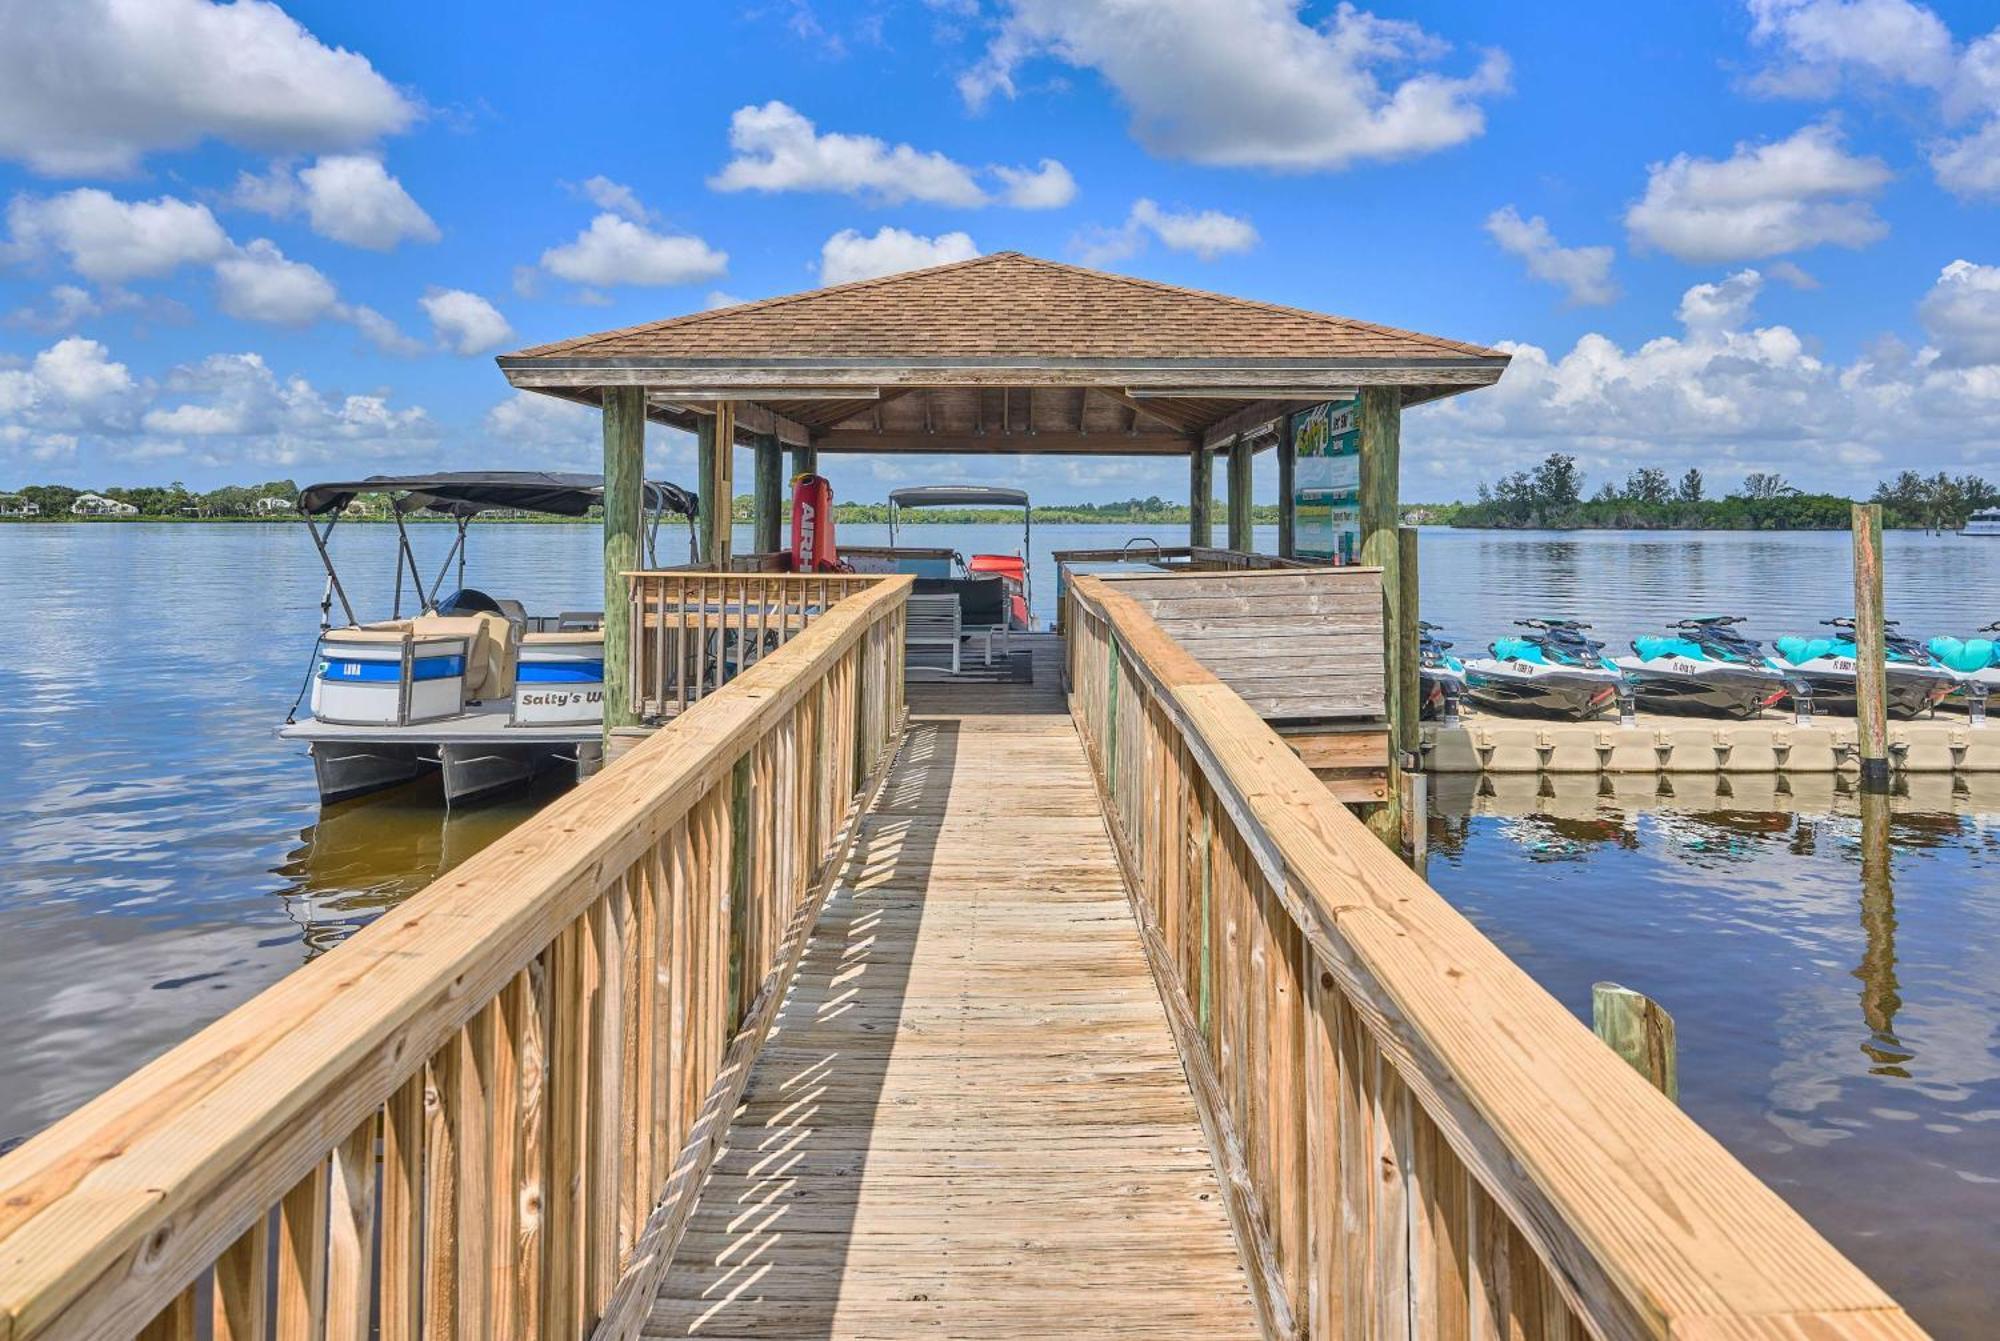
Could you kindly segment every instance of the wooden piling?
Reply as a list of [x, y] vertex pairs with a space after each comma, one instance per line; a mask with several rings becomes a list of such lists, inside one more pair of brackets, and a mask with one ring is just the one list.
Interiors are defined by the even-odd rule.
[[1874, 791], [1887, 790], [1889, 780], [1886, 704], [1886, 659], [1881, 556], [1882, 511], [1880, 504], [1855, 504], [1852, 509], [1857, 731], [1862, 789]]
[[603, 724], [606, 740], [614, 729], [637, 724], [626, 690], [628, 684], [632, 630], [624, 573], [640, 568], [643, 503], [645, 408], [643, 388], [633, 386], [605, 388], [602, 394], [604, 505], [603, 521], [604, 635], [605, 685]]
[[1277, 552], [1282, 558], [1296, 557], [1296, 442], [1295, 435], [1297, 416], [1289, 413], [1281, 420], [1281, 432], [1277, 452], [1278, 523]]
[[1212, 507], [1213, 482], [1212, 477], [1212, 458], [1204, 448], [1198, 445], [1190, 452], [1189, 545], [1197, 547], [1210, 547], [1213, 542]]
[[732, 528], [735, 402], [717, 400], [713, 414], [701, 416], [696, 426], [700, 505], [700, 562], [711, 571], [727, 571], [730, 559]]
[[800, 475], [817, 474], [817, 449], [815, 445], [808, 443], [792, 447], [791, 475], [795, 478]]
[[775, 435], [768, 434], [757, 437], [754, 446], [755, 465], [754, 476], [754, 528], [752, 549], [759, 553], [772, 553], [782, 548], [781, 533], [783, 514], [783, 465], [781, 448]]
[[1229, 549], [1242, 553], [1254, 550], [1252, 497], [1254, 457], [1253, 444], [1247, 436], [1239, 436], [1228, 449], [1227, 506], [1227, 541]]
[[1426, 820], [1415, 783], [1419, 778], [1421, 688], [1418, 637], [1419, 612], [1418, 535], [1416, 527], [1398, 527], [1394, 619], [1384, 633], [1390, 691], [1387, 696], [1391, 743], [1390, 780], [1401, 788], [1405, 850], [1414, 856], [1422, 846], [1420, 835]]
[[1359, 401], [1359, 562], [1382, 569], [1386, 704], [1391, 736], [1387, 800], [1366, 817], [1369, 828], [1390, 845], [1400, 847], [1403, 835], [1399, 723], [1403, 688], [1400, 650], [1402, 646], [1398, 486], [1399, 482], [1401, 388], [1391, 387], [1363, 387]]
[[1651, 998], [1615, 983], [1598, 981], [1592, 987], [1593, 1029], [1601, 1040], [1670, 1099], [1678, 1103], [1677, 1048], [1673, 1018]]

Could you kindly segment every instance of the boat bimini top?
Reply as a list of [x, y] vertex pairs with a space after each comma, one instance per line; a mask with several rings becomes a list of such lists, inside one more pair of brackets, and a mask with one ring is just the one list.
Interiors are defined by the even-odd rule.
[[[578, 518], [603, 502], [604, 484], [602, 475], [535, 471], [463, 471], [404, 476], [379, 476], [314, 484], [300, 492], [295, 504], [305, 518], [328, 577], [327, 597], [322, 603], [323, 614], [330, 614], [332, 599], [337, 595], [350, 623], [358, 623], [327, 550], [327, 541], [347, 506], [361, 493], [388, 494], [399, 535], [395, 614], [399, 618], [405, 563], [422, 607], [434, 606], [445, 576], [456, 560], [460, 587], [464, 579], [466, 527], [473, 518], [485, 512], [504, 509]], [[458, 535], [427, 592], [404, 526], [404, 516], [423, 511], [455, 519]], [[657, 566], [656, 541], [659, 521], [666, 512], [688, 519], [691, 541], [699, 504], [693, 493], [662, 480], [645, 483], [643, 508], [648, 519], [645, 531], [648, 564]]]
[[1028, 494], [1021, 489], [993, 486], [961, 485], [933, 485], [908, 487], [891, 491], [888, 497], [890, 542], [893, 547], [899, 511], [908, 508], [966, 506], [977, 507], [1020, 507], [1024, 514], [1024, 536], [1031, 523], [1031, 508]]

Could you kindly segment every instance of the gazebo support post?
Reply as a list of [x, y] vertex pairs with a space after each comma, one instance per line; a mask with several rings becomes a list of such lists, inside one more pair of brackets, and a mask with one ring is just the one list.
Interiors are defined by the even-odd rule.
[[644, 388], [637, 386], [606, 387], [602, 393], [603, 473], [603, 550], [604, 572], [603, 630], [604, 680], [603, 726], [607, 742], [616, 728], [636, 725], [628, 688], [632, 632], [626, 573], [639, 568], [643, 519], [644, 439], [646, 420]]
[[782, 493], [783, 460], [778, 440], [773, 433], [757, 436], [754, 445], [754, 529], [753, 550], [760, 554], [770, 554], [781, 549]]
[[792, 450], [792, 477], [818, 473], [817, 460], [817, 446], [810, 443], [795, 446]]
[[732, 527], [734, 431], [734, 401], [717, 401], [713, 414], [705, 415], [697, 423], [697, 444], [700, 508], [700, 564], [709, 571], [722, 572], [729, 568]]
[[1277, 449], [1278, 526], [1277, 537], [1277, 553], [1284, 558], [1296, 558], [1296, 507], [1295, 492], [1296, 470], [1296, 446], [1294, 434], [1297, 415], [1287, 414], [1282, 418]]
[[1252, 441], [1248, 436], [1238, 436], [1229, 448], [1228, 469], [1227, 528], [1228, 548], [1239, 553], [1248, 553], [1254, 549], [1252, 499], [1252, 489], [1254, 456]]
[[1210, 547], [1213, 542], [1212, 509], [1212, 458], [1203, 446], [1196, 444], [1190, 452], [1189, 542], [1191, 547]]
[[1386, 706], [1390, 742], [1386, 800], [1366, 817], [1369, 827], [1388, 844], [1401, 848], [1405, 761], [1401, 742], [1415, 738], [1418, 703], [1405, 694], [1405, 643], [1409, 643], [1400, 606], [1399, 505], [1401, 388], [1394, 386], [1361, 388], [1359, 410], [1359, 562], [1382, 569]]

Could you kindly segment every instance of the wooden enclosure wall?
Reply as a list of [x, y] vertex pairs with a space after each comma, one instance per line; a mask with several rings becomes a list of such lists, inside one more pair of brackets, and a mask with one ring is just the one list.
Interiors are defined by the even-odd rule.
[[1901, 1337], [1922, 1335], [1890, 1298], [1503, 955], [1335, 801], [1250, 706], [1140, 608], [1131, 582], [1082, 577], [1072, 583], [1068, 659], [1072, 711], [1093, 762], [1134, 906], [1209, 1139], [1268, 1336], [1290, 1338]]
[[861, 589], [600, 774], [399, 907], [0, 1160], [0, 1337], [299, 1338], [523, 1338], [634, 1334], [815, 918], [849, 822], [902, 735], [902, 617], [910, 580], [890, 578]]

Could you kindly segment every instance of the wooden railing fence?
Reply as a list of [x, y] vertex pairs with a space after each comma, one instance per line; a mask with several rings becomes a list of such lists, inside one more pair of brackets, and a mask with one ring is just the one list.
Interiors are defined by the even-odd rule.
[[1894, 1301], [1531, 980], [1347, 812], [1238, 695], [1202, 667], [1112, 583], [1083, 575], [1070, 584], [1068, 664], [1072, 711], [1093, 760], [1139, 921], [1210, 1141], [1268, 1335], [1275, 1337], [1554, 1338], [1578, 1337], [1920, 1337]]
[[315, 1338], [519, 1338], [635, 1335], [832, 878], [847, 825], [885, 769], [901, 733], [904, 579], [886, 579], [854, 593], [601, 774], [338, 947], [285, 979], [0, 1160], [0, 1337]]
[[884, 580], [880, 575], [725, 573], [676, 570], [628, 573], [632, 639], [628, 691], [633, 711], [642, 719], [672, 716], [727, 683], [796, 636], [838, 601]]

